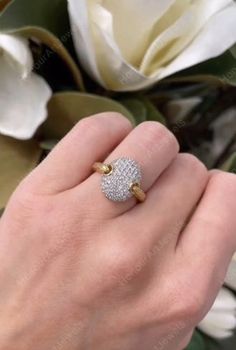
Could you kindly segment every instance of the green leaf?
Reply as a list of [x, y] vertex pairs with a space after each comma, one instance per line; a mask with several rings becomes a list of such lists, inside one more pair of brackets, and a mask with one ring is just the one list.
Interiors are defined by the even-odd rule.
[[0, 15], [0, 32], [19, 34], [31, 38], [33, 37], [38, 39], [38, 40], [52, 49], [66, 62], [78, 86], [82, 90], [84, 90], [83, 80], [82, 79], [81, 74], [75, 62], [66, 48], [66, 46], [71, 40], [72, 35], [67, 12], [67, 0], [12, 0]]
[[0, 135], [0, 162], [1, 166], [0, 179], [0, 208], [4, 208], [10, 196], [13, 192], [19, 183], [38, 163], [42, 152], [38, 146], [37, 143], [31, 140], [29, 141], [21, 141]]
[[122, 114], [128, 118], [134, 125], [135, 123], [132, 114], [123, 106], [119, 103], [111, 99], [106, 98], [95, 95], [73, 92], [67, 92], [65, 93], [59, 93], [55, 94], [49, 102], [48, 106], [48, 110], [49, 116], [47, 120], [44, 124], [42, 129], [45, 139], [61, 139], [66, 133], [70, 131], [73, 126], [80, 120], [85, 117], [98, 113], [105, 112], [112, 112], [110, 111], [118, 112]]
[[226, 84], [236, 86], [236, 55], [235, 51], [236, 45], [219, 57], [212, 59], [178, 73], [172, 77], [166, 79], [166, 81], [192, 81], [199, 82], [203, 81], [217, 85], [221, 84], [225, 85]]
[[203, 336], [197, 331], [196, 330], [189, 345], [186, 349], [187, 350], [207, 350], [206, 347], [206, 345]]
[[136, 121], [136, 124], [138, 124], [148, 120], [153, 121], [157, 121], [165, 125], [166, 123], [165, 119], [155, 106], [148, 98], [141, 96], [137, 97], [129, 98], [122, 99], [121, 102], [133, 115]]
[[40, 144], [40, 146], [43, 150], [50, 151], [55, 147], [58, 142], [58, 140], [51, 139], [47, 139], [43, 141]]
[[[234, 336], [228, 339], [226, 339], [221, 342], [220, 343], [220, 348], [219, 346], [216, 350], [234, 350], [236, 349], [236, 334], [234, 334]], [[216, 349], [214, 349], [215, 348], [209, 348], [209, 350], [215, 350]]]
[[164, 117], [160, 112], [150, 100], [144, 97], [141, 97], [141, 99], [144, 104], [146, 108], [147, 118], [147, 120], [160, 122], [161, 123], [165, 125], [166, 125], [166, 121]]
[[147, 120], [147, 110], [143, 102], [136, 98], [128, 98], [121, 100], [122, 104], [131, 112], [135, 119], [136, 123], [137, 124], [141, 123]]
[[236, 173], [236, 152], [234, 152], [224, 164], [223, 163], [222, 170], [233, 173]]

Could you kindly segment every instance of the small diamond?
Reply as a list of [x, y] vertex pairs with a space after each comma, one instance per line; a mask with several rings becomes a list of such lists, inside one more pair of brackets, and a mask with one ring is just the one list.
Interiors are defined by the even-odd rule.
[[140, 184], [141, 180], [141, 170], [138, 164], [134, 160], [127, 158], [121, 158], [111, 162], [113, 169], [111, 175], [103, 175], [101, 185], [102, 191], [109, 200], [122, 202], [132, 197], [132, 193], [130, 191], [130, 186], [134, 183]]

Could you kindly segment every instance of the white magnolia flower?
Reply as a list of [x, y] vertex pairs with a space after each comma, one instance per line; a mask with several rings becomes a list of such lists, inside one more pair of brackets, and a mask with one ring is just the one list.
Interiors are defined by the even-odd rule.
[[51, 96], [51, 89], [43, 78], [32, 72], [33, 66], [33, 61], [32, 54], [29, 48], [27, 39], [12, 35], [0, 34], [0, 133], [9, 136], [20, 139], [26, 139], [31, 138], [40, 124], [44, 122], [47, 116], [46, 104]]
[[235, 254], [229, 267], [227, 274], [226, 279], [225, 281], [228, 286], [236, 291], [236, 254]]
[[68, 0], [75, 45], [82, 64], [87, 70], [99, 83], [107, 88], [120, 91], [136, 90], [150, 86], [156, 82], [172, 74], [222, 54], [236, 42], [236, 5], [234, 0], [122, 0]]
[[236, 299], [233, 293], [231, 293], [227, 288], [222, 288], [219, 293], [211, 310], [210, 311], [199, 325], [199, 329], [211, 337], [218, 339], [226, 338], [232, 336], [236, 328]]

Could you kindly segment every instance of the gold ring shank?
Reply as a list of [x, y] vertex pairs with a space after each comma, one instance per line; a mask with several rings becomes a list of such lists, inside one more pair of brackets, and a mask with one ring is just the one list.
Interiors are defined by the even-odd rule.
[[146, 194], [145, 193], [142, 189], [139, 184], [136, 183], [132, 185], [130, 190], [131, 192], [136, 198], [139, 202], [144, 202], [146, 198]]
[[112, 166], [108, 164], [106, 164], [99, 162], [95, 162], [93, 166], [93, 170], [101, 174], [106, 175], [110, 174], [112, 171]]

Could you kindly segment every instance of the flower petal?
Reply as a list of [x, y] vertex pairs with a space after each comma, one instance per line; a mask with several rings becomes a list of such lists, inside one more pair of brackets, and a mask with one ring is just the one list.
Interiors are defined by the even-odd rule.
[[147, 51], [145, 55], [140, 69], [144, 74], [149, 75], [159, 68], [165, 65], [176, 57], [181, 52], [185, 49], [204, 26], [212, 16], [227, 5], [232, 0], [217, 0], [213, 2], [210, 0], [200, 0], [197, 2], [193, 3], [187, 7], [181, 16], [169, 26], [167, 30], [166, 30], [157, 37]]
[[[150, 0], [151, 8], [144, 7], [145, 0], [139, 0], [134, 3], [138, 6], [133, 6], [133, 13], [141, 14], [144, 19], [144, 25], [138, 27], [138, 20], [141, 15], [127, 17], [130, 13], [129, 9], [134, 0], [126, 1], [102, 0], [68, 0], [71, 20], [74, 31], [74, 39], [81, 62], [87, 70], [100, 84], [109, 89], [119, 91], [134, 91], [150, 87], [158, 81], [170, 75], [209, 59], [220, 55], [236, 42], [236, 29], [234, 25], [236, 18], [236, 5], [233, 0], [201, 0], [195, 1], [199, 14], [197, 23], [193, 30], [181, 31], [176, 22], [181, 15], [187, 10], [194, 1], [187, 0], [177, 1], [168, 0], [164, 5], [164, 0], [156, 2]], [[166, 31], [165, 52], [161, 52], [162, 60], [155, 59], [155, 44], [143, 62], [142, 71], [139, 67], [148, 47], [149, 41], [153, 42]], [[173, 25], [180, 31], [177, 42], [172, 43], [171, 39], [177, 35], [175, 30], [169, 31]], [[154, 13], [159, 3], [160, 14]], [[218, 30], [220, 23], [225, 23], [220, 32]], [[174, 44], [171, 50], [167, 49], [169, 43]], [[149, 72], [149, 63], [154, 64]], [[146, 33], [149, 33], [149, 39], [146, 41]], [[214, 39], [217, 31], [217, 40]], [[178, 11], [173, 11], [177, 7]]]
[[20, 37], [14, 35], [0, 34], [0, 48], [1, 50], [2, 48], [4, 57], [9, 60], [9, 64], [12, 64], [13, 68], [19, 70], [23, 78], [27, 76], [27, 75], [31, 73], [33, 66], [33, 60], [31, 52], [28, 45], [28, 40], [24, 38]]
[[236, 299], [233, 293], [229, 291], [229, 290], [225, 288], [221, 288], [221, 289], [214, 303], [213, 308], [214, 310], [230, 311], [234, 312], [236, 316]]
[[205, 317], [199, 324], [199, 329], [211, 336], [215, 338], [225, 338], [231, 336], [233, 332], [236, 327], [236, 299], [233, 293], [226, 288], [222, 288], [219, 293], [210, 311]]
[[0, 121], [0, 133], [20, 139], [28, 139], [32, 137], [39, 125], [45, 121], [47, 114], [46, 105], [51, 95], [51, 90], [45, 81], [40, 77], [34, 73], [32, 73], [26, 78], [22, 79], [21, 75], [14, 69], [3, 56], [0, 60], [0, 74], [1, 78], [0, 83], [0, 104], [1, 108]]
[[227, 274], [226, 279], [225, 281], [227, 285], [236, 291], [236, 254], [235, 254], [229, 267]]
[[[93, 0], [89, 2], [85, 0], [68, 0], [69, 10], [76, 49], [82, 64], [91, 76], [92, 75], [101, 85], [118, 90], [131, 90], [136, 88], [128, 86], [132, 84], [136, 85], [137, 81], [147, 82], [147, 79], [134, 68], [126, 62], [115, 40], [113, 30], [113, 18], [109, 11], [99, 5], [99, 1]], [[147, 12], [146, 0], [139, 0], [139, 2], [133, 0], [129, 6], [132, 11], [132, 18], [135, 18], [130, 35], [132, 37], [135, 30], [143, 30], [144, 23], [141, 28], [139, 19], [141, 14], [145, 17], [145, 22], [146, 30], [150, 29], [151, 25], [165, 13], [175, 0], [163, 0], [161, 1], [151, 0]], [[122, 27], [118, 20], [125, 16], [120, 6], [127, 8], [127, 1], [118, 2], [113, 0], [104, 2], [108, 9], [113, 6], [116, 14], [115, 29], [118, 23], [120, 29]], [[123, 33], [118, 35], [118, 31], [115, 30], [117, 38], [120, 43], [122, 48], [127, 47], [127, 42], [129, 47], [133, 47], [132, 51], [126, 55], [137, 55], [137, 48], [142, 41], [140, 35], [136, 34], [137, 44], [130, 45], [130, 40], [122, 41]], [[101, 17], [100, 23], [103, 23], [103, 27], [108, 23], [109, 29], [106, 35], [100, 29], [99, 33], [97, 22], [100, 17], [97, 16], [94, 24], [90, 14], [96, 14], [93, 10], [95, 6], [99, 7], [105, 11], [99, 13]], [[100, 73], [97, 62], [101, 61], [102, 66], [108, 68], [105, 75], [109, 77], [109, 73], [115, 76], [106, 83]], [[133, 11], [139, 13], [139, 16], [134, 16]], [[130, 21], [130, 12], [124, 11], [128, 15]], [[104, 13], [112, 18], [104, 17]], [[113, 82], [114, 86], [110, 86], [109, 82]], [[126, 37], [129, 30], [125, 30]], [[96, 53], [98, 48], [100, 48], [100, 52]], [[142, 11], [145, 7], [145, 13]], [[125, 79], [125, 87], [123, 81]], [[102, 62], [107, 61], [103, 64]]]
[[[96, 56], [100, 73], [105, 84], [110, 89], [124, 91], [139, 89], [144, 82], [149, 84], [149, 79], [142, 74], [134, 67], [125, 61], [119, 48], [115, 41], [113, 30], [113, 18], [110, 12], [98, 4], [92, 9], [92, 14], [94, 21], [92, 22], [94, 35], [96, 38]], [[101, 19], [98, 23], [94, 20], [99, 17]]]
[[[153, 29], [153, 27], [168, 10], [176, 0], [148, 0], [148, 7], [146, 0], [103, 0], [102, 5], [112, 16], [114, 36], [116, 42], [125, 60], [135, 66], [140, 62], [148, 46], [148, 41]], [[97, 16], [96, 23], [98, 23], [103, 20]], [[96, 2], [92, 1], [90, 7], [92, 8]]]
[[200, 326], [206, 324], [208, 324], [212, 326], [213, 327], [226, 330], [234, 330], [236, 327], [236, 317], [233, 312], [216, 312], [213, 308], [207, 315], [201, 323], [200, 321]]
[[[162, 73], [156, 76], [157, 79], [162, 79], [172, 74], [218, 56], [222, 54], [234, 44], [236, 40], [236, 28], [235, 24], [236, 20], [236, 4], [233, 3], [214, 15], [204, 27], [197, 37], [193, 41], [174, 61], [167, 66], [167, 68], [163, 69]], [[215, 40], [216, 34], [217, 32], [217, 40]]]
[[230, 337], [233, 335], [233, 331], [231, 330], [220, 329], [213, 326], [208, 323], [206, 322], [208, 321], [202, 321], [198, 327], [200, 330], [209, 336], [216, 339], [225, 339]]
[[72, 31], [73, 31], [73, 37], [77, 53], [80, 59], [82, 64], [88, 72], [91, 75], [102, 85], [104, 86], [104, 82], [102, 79], [98, 69], [95, 56], [95, 52], [92, 40], [92, 36], [90, 24], [89, 19], [88, 9], [86, 0], [68, 0], [68, 10], [70, 15]]

